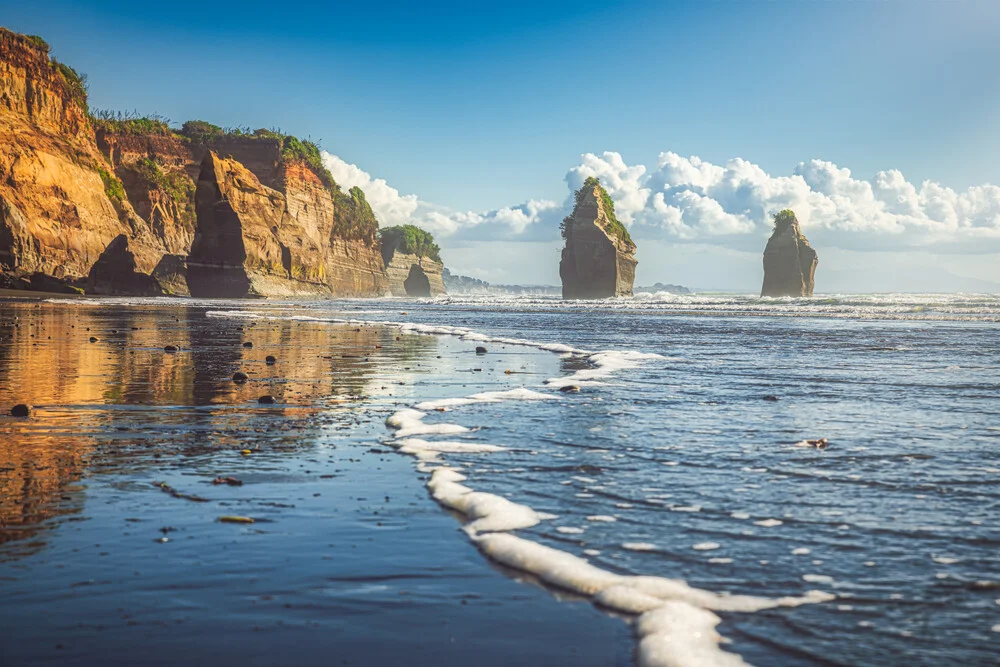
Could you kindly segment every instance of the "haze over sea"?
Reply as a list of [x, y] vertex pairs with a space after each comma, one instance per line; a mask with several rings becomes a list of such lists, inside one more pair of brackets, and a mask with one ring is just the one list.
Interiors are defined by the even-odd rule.
[[[55, 639], [2, 648], [17, 664], [70, 663], [88, 622], [101, 623], [126, 655], [133, 640], [158, 647], [149, 664], [175, 660], [169, 637], [222, 651], [210, 629], [228, 623], [265, 627], [273, 641], [228, 648], [221, 661], [272, 661], [287, 640], [330, 651], [319, 628], [326, 626], [349, 663], [385, 659], [432, 618], [444, 618], [460, 647], [433, 657], [448, 665], [477, 656], [484, 665], [515, 657], [521, 664], [630, 664], [632, 649], [644, 664], [739, 664], [736, 656], [757, 665], [996, 664], [1000, 624], [1000, 409], [1000, 297], [979, 295], [850, 295], [795, 299], [661, 294], [583, 304], [533, 297], [266, 303], [124, 299], [4, 303], [0, 356], [0, 400], [35, 391], [40, 418], [28, 425], [4, 420], [0, 489], [19, 489], [20, 504], [4, 503], [5, 541], [0, 547], [0, 619], [31, 639], [42, 613], [57, 613], [45, 631]], [[22, 382], [56, 338], [81, 338], [70, 322], [89, 325], [101, 363], [67, 368], [63, 382]], [[15, 453], [45, 446], [70, 458], [85, 443], [60, 491], [45, 492]], [[671, 641], [671, 629], [696, 627], [703, 609], [720, 615], [718, 646], [708, 623], [702, 642]], [[402, 619], [385, 645], [344, 640], [340, 630], [364, 638], [375, 618]], [[692, 613], [625, 626], [640, 612], [679, 601]], [[487, 619], [504, 638], [495, 653], [481, 650]], [[143, 572], [140, 585], [104, 562], [117, 558]], [[248, 515], [259, 523], [244, 527], [217, 524], [218, 514]], [[391, 488], [414, 489], [408, 508], [393, 508]], [[249, 371], [250, 384], [234, 388], [228, 377], [236, 367]], [[73, 398], [57, 388], [76, 381], [94, 390]], [[232, 472], [245, 486], [204, 485]], [[183, 340], [176, 356], [161, 353], [167, 340]], [[262, 392], [276, 395], [277, 407], [255, 405]], [[340, 540], [354, 541], [355, 557], [333, 548]], [[490, 558], [504, 565], [499, 574], [482, 567]], [[263, 365], [264, 354], [277, 354], [278, 366]], [[457, 483], [480, 495], [471, 503]], [[330, 514], [365, 511], [363, 519]], [[805, 444], [824, 437], [826, 450]], [[432, 499], [456, 511], [449, 517]]]

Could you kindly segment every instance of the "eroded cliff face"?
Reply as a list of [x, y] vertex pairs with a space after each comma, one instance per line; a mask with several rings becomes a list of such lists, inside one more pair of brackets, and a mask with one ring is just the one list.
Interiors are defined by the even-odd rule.
[[784, 296], [800, 297], [813, 295], [815, 270], [818, 263], [817, 254], [802, 233], [798, 222], [792, 211], [783, 211], [776, 216], [774, 230], [766, 246], [763, 259], [764, 275], [761, 296], [779, 297]]
[[190, 250], [196, 225], [194, 196], [201, 161], [206, 150], [173, 134], [131, 134], [99, 129], [96, 133], [97, 145], [112, 167], [136, 213], [147, 222], [151, 230], [161, 241], [167, 253], [186, 256]]
[[309, 169], [291, 163], [282, 168], [283, 192], [264, 185], [253, 172], [232, 158], [223, 158], [210, 150], [203, 160], [196, 190], [197, 229], [187, 264], [188, 284], [192, 295], [212, 297], [340, 295], [384, 295], [386, 284], [383, 265], [378, 251], [363, 243], [332, 237], [333, 213], [332, 195]]
[[[162, 123], [130, 119], [90, 121], [86, 111], [86, 94], [76, 73], [50, 59], [45, 42], [0, 29], [0, 178], [0, 287], [64, 291], [85, 289], [91, 294], [188, 294], [187, 274], [189, 255], [199, 284], [194, 294], [283, 296], [301, 295], [380, 296], [389, 290], [377, 239], [377, 221], [353, 218], [353, 199], [340, 191], [324, 169], [317, 169], [318, 150], [316, 146], [264, 130], [248, 135], [219, 132], [204, 136], [178, 133]], [[305, 143], [315, 154], [300, 158]], [[215, 151], [207, 172], [204, 164]]]
[[574, 211], [563, 221], [563, 235], [566, 243], [561, 255], [560, 268], [564, 299], [592, 299], [632, 295], [636, 262], [634, 255], [636, 248], [627, 231], [615, 217], [613, 203], [598, 181], [590, 178], [577, 193]]
[[430, 297], [446, 294], [446, 290], [443, 282], [443, 263], [426, 257], [390, 250], [386, 267], [390, 291], [393, 296]]
[[85, 94], [72, 72], [50, 60], [46, 47], [28, 38], [0, 29], [0, 144], [5, 148], [0, 154], [0, 271], [11, 281], [26, 283], [61, 281], [68, 284], [80, 283], [88, 276], [91, 268], [113, 240], [122, 235], [130, 238], [139, 271], [151, 271], [165, 252], [160, 242], [131, 207], [111, 169], [99, 151], [85, 112]]

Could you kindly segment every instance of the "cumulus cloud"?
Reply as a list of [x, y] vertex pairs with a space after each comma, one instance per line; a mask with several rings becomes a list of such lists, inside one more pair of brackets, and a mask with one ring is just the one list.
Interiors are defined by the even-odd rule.
[[383, 179], [374, 178], [362, 169], [327, 152], [322, 152], [323, 161], [337, 183], [346, 189], [357, 185], [364, 191], [367, 199], [382, 226], [414, 224], [444, 238], [455, 237], [470, 239], [536, 239], [535, 230], [563, 217], [560, 204], [549, 201], [531, 200], [522, 204], [484, 212], [456, 211], [421, 200], [414, 194], [402, 195]]
[[382, 225], [413, 223], [446, 239], [465, 240], [558, 240], [558, 223], [572, 207], [572, 194], [590, 176], [598, 177], [614, 200], [618, 217], [630, 227], [634, 237], [714, 244], [733, 248], [756, 249], [769, 232], [771, 216], [781, 209], [792, 208], [813, 243], [851, 249], [879, 249], [908, 247], [975, 252], [1000, 251], [1000, 186], [984, 185], [957, 191], [929, 180], [915, 186], [898, 170], [881, 171], [869, 180], [856, 178], [849, 169], [818, 159], [798, 164], [789, 175], [771, 175], [750, 161], [736, 157], [721, 165], [669, 152], [661, 153], [655, 167], [627, 164], [617, 152], [582, 155], [580, 164], [569, 169], [564, 179], [569, 192], [561, 203], [541, 199], [486, 212], [460, 212], [421, 201], [416, 195], [402, 195], [381, 179], [375, 179], [358, 167], [325, 152], [324, 162], [341, 185], [362, 187]]

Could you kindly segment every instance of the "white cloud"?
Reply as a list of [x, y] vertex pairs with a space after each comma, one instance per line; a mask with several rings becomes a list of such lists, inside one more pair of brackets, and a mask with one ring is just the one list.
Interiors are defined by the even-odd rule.
[[414, 224], [444, 238], [453, 237], [488, 239], [527, 239], [541, 223], [562, 219], [561, 208], [556, 202], [531, 200], [523, 204], [485, 212], [462, 212], [422, 201], [414, 194], [402, 195], [384, 180], [375, 178], [360, 168], [324, 151], [322, 155], [324, 164], [330, 171], [336, 182], [346, 189], [357, 185], [364, 191], [367, 199], [382, 226]]
[[879, 171], [871, 180], [857, 179], [850, 170], [819, 159], [798, 164], [789, 175], [772, 176], [757, 165], [738, 157], [719, 165], [665, 151], [660, 155], [654, 170], [642, 165], [628, 165], [618, 152], [606, 152], [600, 155], [587, 153], [565, 176], [568, 193], [563, 203], [536, 200], [487, 212], [458, 212], [422, 201], [415, 195], [402, 195], [381, 179], [374, 179], [361, 169], [325, 152], [323, 160], [341, 185], [362, 187], [383, 225], [414, 223], [448, 240], [558, 240], [558, 223], [571, 209], [572, 194], [589, 175], [598, 177], [614, 200], [619, 218], [632, 229], [633, 237], [709, 244], [758, 251], [770, 229], [771, 215], [784, 208], [793, 209], [814, 246], [864, 250], [916, 248], [962, 252], [1000, 252], [1000, 186], [984, 185], [957, 191], [929, 180], [915, 186], [898, 170]]

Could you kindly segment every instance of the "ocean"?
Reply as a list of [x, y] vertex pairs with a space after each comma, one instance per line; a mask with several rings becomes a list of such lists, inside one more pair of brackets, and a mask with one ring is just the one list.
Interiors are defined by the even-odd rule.
[[[0, 304], [0, 324], [23, 323], [19, 330], [0, 330], [0, 399], [11, 404], [45, 338], [24, 339], [25, 320], [65, 337], [71, 322], [89, 321], [105, 349], [73, 398], [50, 379], [31, 426], [7, 418], [0, 426], [7, 447], [21, 447], [20, 458], [0, 470], [0, 491], [35, 485], [19, 470], [37, 463], [22, 450], [90, 439], [93, 453], [75, 462], [72, 478], [48, 496], [23, 492], [40, 516], [35, 523], [1, 500], [7, 537], [0, 546], [0, 618], [23, 627], [57, 605], [78, 614], [123, 607], [133, 588], [123, 582], [94, 599], [78, 600], [103, 580], [83, 571], [102, 557], [70, 555], [98, 533], [125, 546], [142, 523], [122, 524], [138, 506], [152, 512], [150, 527], [172, 520], [192, 549], [250, 549], [239, 564], [169, 556], [174, 545], [151, 533], [119, 556], [116, 568], [136, 568], [136, 558], [156, 557], [179, 588], [152, 586], [169, 602], [159, 615], [151, 602], [146, 616], [170, 624], [180, 609], [223, 612], [244, 620], [244, 605], [211, 606], [206, 589], [224, 598], [249, 595], [245, 578], [262, 571], [287, 579], [281, 560], [333, 538], [325, 487], [312, 477], [306, 499], [300, 470], [331, 465], [330, 480], [364, 489], [391, 467], [386, 485], [413, 489], [411, 503], [364, 559], [424, 563], [397, 566], [427, 586], [405, 618], [434, 614], [460, 571], [476, 572], [460, 594], [489, 609], [522, 664], [765, 665], [996, 665], [1000, 638], [1000, 297], [979, 295], [827, 295], [809, 299], [763, 299], [749, 296], [660, 294], [596, 302], [565, 302], [549, 297], [456, 297], [287, 303], [95, 299]], [[296, 613], [276, 606], [263, 617], [272, 625], [300, 620], [303, 645], [323, 649], [323, 626], [358, 612], [295, 602]], [[340, 565], [319, 557], [282, 584], [290, 596], [316, 589]], [[399, 653], [380, 655], [358, 644], [344, 654], [359, 664], [392, 663], [417, 642], [411, 627], [395, 639]], [[451, 638], [473, 649], [487, 641], [464, 603]], [[253, 528], [215, 523], [222, 512], [257, 516]], [[39, 664], [61, 654], [23, 649], [16, 664]], [[281, 420], [253, 401], [265, 389], [276, 396]], [[205, 481], [230, 470], [247, 484], [235, 489]], [[462, 555], [426, 570], [429, 548]], [[250, 369], [250, 388], [234, 387], [228, 377], [236, 367]], [[394, 606], [376, 595], [363, 613], [390, 615]], [[241, 499], [218, 494], [248, 492], [255, 478], [269, 493]], [[365, 451], [365, 464], [347, 465], [343, 452]], [[92, 647], [87, 629], [71, 631], [70, 640]], [[279, 531], [303, 523], [272, 542], [253, 530]], [[441, 654], [434, 661], [459, 665], [467, 654]], [[167, 339], [180, 342], [177, 356], [160, 352]], [[281, 364], [295, 348], [295, 379]], [[417, 546], [400, 537], [412, 529], [423, 535]], [[277, 367], [261, 363], [266, 351], [277, 350]], [[72, 577], [54, 568], [78, 558]], [[531, 615], [531, 629], [515, 625], [522, 613]]]

